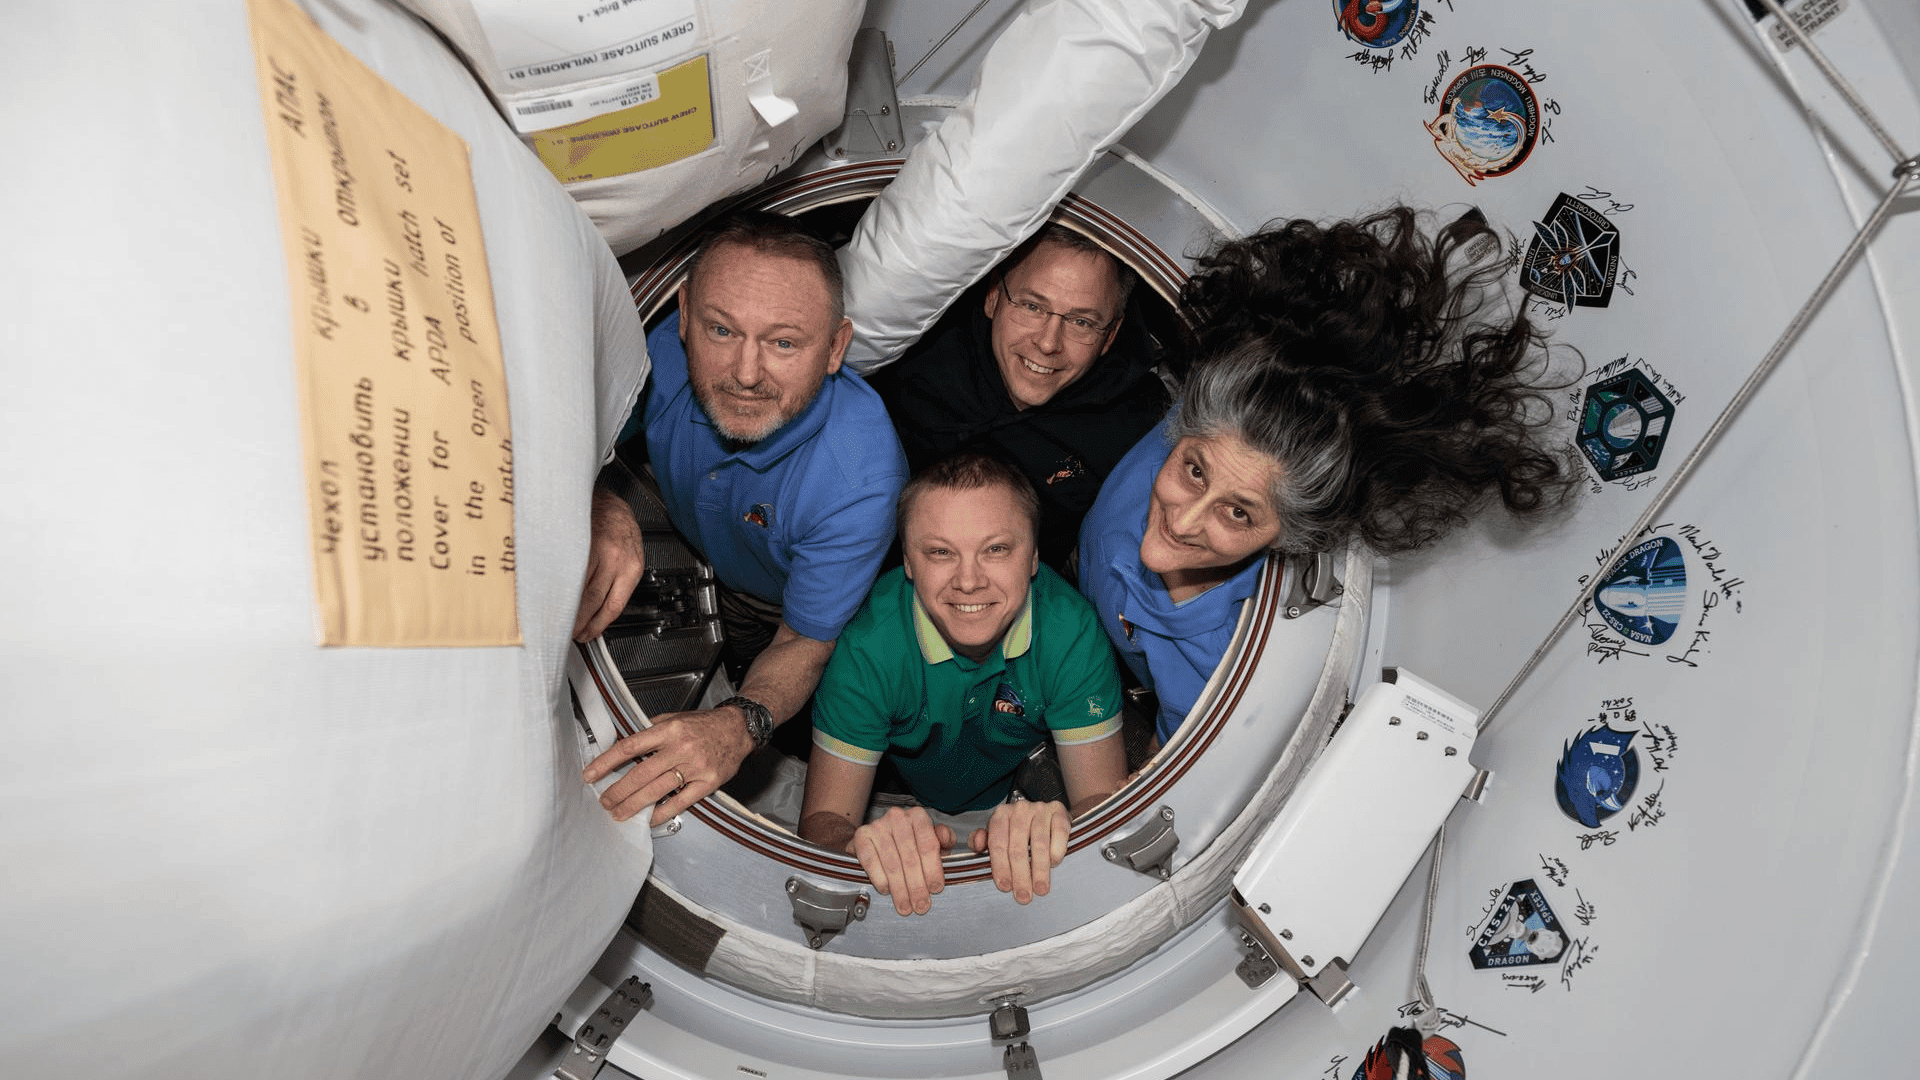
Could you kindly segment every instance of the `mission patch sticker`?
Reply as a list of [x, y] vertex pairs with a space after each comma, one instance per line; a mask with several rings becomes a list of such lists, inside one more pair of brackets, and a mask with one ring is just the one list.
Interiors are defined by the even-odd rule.
[[1419, 22], [1419, 0], [1333, 0], [1337, 25], [1347, 38], [1369, 49], [1388, 49], [1399, 44]]
[[1454, 79], [1441, 97], [1438, 115], [1425, 125], [1437, 150], [1470, 185], [1511, 172], [1527, 160], [1539, 133], [1539, 104], [1523, 76], [1499, 64], [1470, 67]]
[[1474, 968], [1485, 969], [1556, 963], [1568, 945], [1568, 938], [1542, 892], [1531, 878], [1513, 882], [1498, 902], [1469, 952]]
[[1680, 547], [1669, 537], [1653, 537], [1639, 544], [1617, 563], [1594, 595], [1594, 605], [1603, 620], [1614, 630], [1643, 645], [1662, 644], [1672, 636], [1686, 607], [1686, 572]]
[[1394, 1028], [1368, 1051], [1353, 1075], [1352, 1080], [1394, 1080], [1398, 1077], [1422, 1077], [1421, 1064], [1425, 1067], [1425, 1075], [1432, 1080], [1464, 1080], [1465, 1072], [1462, 1053], [1458, 1045], [1443, 1036], [1431, 1035], [1423, 1038], [1416, 1028]]
[[1639, 779], [1640, 762], [1631, 744], [1637, 732], [1622, 732], [1603, 726], [1589, 728], [1567, 744], [1555, 772], [1555, 792], [1558, 805], [1567, 816], [1591, 829], [1624, 808], [1632, 798]]
[[1544, 219], [1534, 222], [1535, 235], [1530, 244], [1521, 269], [1521, 283], [1528, 293], [1565, 306], [1606, 307], [1611, 299], [1620, 259], [1620, 233], [1610, 220], [1587, 202], [1563, 192], [1555, 200]]
[[1644, 372], [1634, 367], [1589, 387], [1582, 409], [1577, 444], [1603, 480], [1612, 481], [1653, 470], [1658, 464], [1676, 408]]

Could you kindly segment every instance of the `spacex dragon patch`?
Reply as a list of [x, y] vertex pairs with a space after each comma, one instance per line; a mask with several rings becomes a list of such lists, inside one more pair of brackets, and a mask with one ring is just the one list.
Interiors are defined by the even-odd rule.
[[1478, 969], [1500, 968], [1556, 963], [1566, 949], [1569, 939], [1543, 894], [1532, 878], [1512, 882], [1497, 902], [1469, 952], [1471, 963]]
[[1671, 638], [1686, 608], [1686, 573], [1682, 552], [1677, 542], [1665, 536], [1649, 538], [1628, 552], [1615, 566], [1596, 591], [1593, 600], [1596, 610], [1610, 628], [1642, 645], [1658, 645]]

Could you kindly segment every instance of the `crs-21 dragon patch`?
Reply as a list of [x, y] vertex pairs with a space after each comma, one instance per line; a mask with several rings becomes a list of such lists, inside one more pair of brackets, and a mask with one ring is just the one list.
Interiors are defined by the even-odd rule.
[[1500, 968], [1557, 962], [1568, 944], [1568, 937], [1542, 892], [1532, 879], [1523, 879], [1512, 883], [1497, 903], [1469, 952], [1470, 961], [1479, 969]]

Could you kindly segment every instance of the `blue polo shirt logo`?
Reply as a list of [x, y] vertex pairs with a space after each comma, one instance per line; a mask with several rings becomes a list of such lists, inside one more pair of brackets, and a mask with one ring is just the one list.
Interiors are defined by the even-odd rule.
[[764, 528], [768, 528], [773, 520], [774, 508], [771, 503], [757, 503], [742, 516], [744, 522]]

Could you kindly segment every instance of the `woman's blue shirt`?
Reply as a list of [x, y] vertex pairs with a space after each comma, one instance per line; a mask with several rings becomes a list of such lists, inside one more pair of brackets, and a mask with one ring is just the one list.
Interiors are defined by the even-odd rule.
[[1144, 568], [1139, 557], [1154, 479], [1170, 453], [1165, 419], [1126, 454], [1107, 479], [1081, 528], [1079, 584], [1118, 653], [1143, 685], [1155, 691], [1161, 704], [1155, 727], [1163, 745], [1179, 728], [1231, 641], [1242, 604], [1256, 589], [1265, 560], [1257, 558], [1222, 584], [1176, 605], [1158, 574]]

